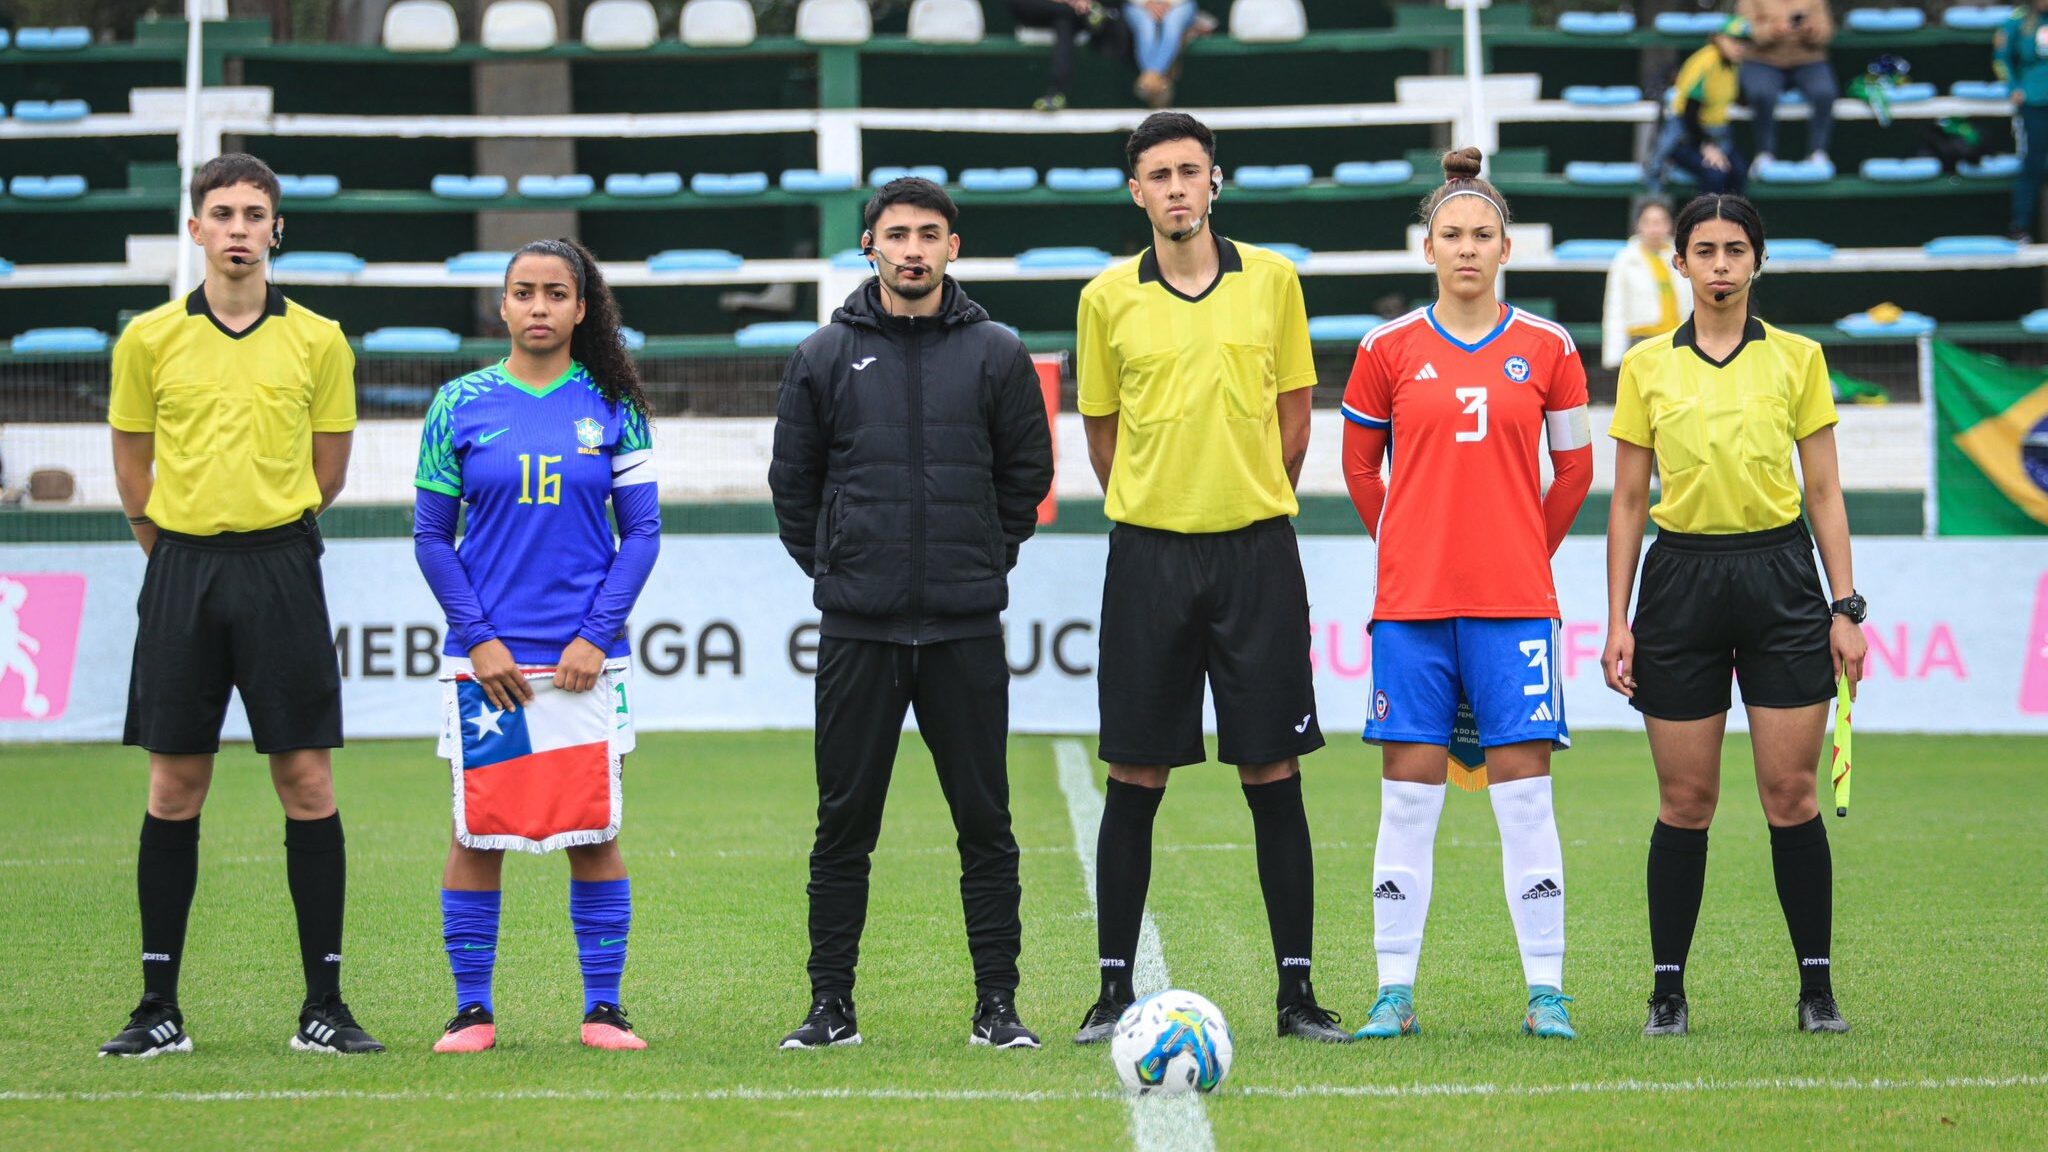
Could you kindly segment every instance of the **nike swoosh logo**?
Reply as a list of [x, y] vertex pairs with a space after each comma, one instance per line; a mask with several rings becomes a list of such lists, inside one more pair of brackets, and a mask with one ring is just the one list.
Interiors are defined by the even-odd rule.
[[464, 950], [483, 950], [492, 946], [485, 946], [472, 943], [466, 943], [462, 946]]
[[509, 431], [509, 428], [502, 428], [493, 432], [479, 436], [479, 444], [487, 444], [493, 440]]
[[627, 938], [622, 937], [620, 938], [601, 938], [599, 942], [599, 947], [607, 947], [615, 945], [621, 945], [625, 943]]
[[832, 1028], [828, 1027], [828, 1040], [832, 1040], [836, 1041], [841, 1035], [845, 1034], [848, 1029], [844, 1028]]

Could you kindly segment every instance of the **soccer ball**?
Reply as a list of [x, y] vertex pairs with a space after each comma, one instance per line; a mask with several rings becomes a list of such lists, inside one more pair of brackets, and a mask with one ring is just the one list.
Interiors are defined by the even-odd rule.
[[1110, 1042], [1111, 1059], [1125, 1087], [1136, 1094], [1178, 1094], [1193, 1091], [1214, 1092], [1229, 1074], [1233, 1052], [1233, 1040], [1223, 1014], [1206, 998], [1184, 990], [1169, 990], [1140, 999], [1121, 1015]]

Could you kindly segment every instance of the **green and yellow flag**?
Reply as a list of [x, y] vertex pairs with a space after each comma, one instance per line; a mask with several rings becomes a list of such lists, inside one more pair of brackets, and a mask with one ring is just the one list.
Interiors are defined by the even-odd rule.
[[1937, 445], [1936, 474], [1939, 498], [1939, 530], [1941, 535], [2048, 535], [2048, 370], [2012, 366], [1996, 357], [1969, 351], [1937, 339], [1933, 344]]

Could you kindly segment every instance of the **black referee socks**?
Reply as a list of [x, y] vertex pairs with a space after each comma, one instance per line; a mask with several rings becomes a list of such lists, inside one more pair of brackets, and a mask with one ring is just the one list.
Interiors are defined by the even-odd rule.
[[1310, 832], [1303, 805], [1301, 778], [1299, 774], [1261, 785], [1245, 784], [1241, 787], [1253, 817], [1258, 870], [1280, 982], [1279, 1007], [1306, 998], [1311, 973], [1314, 909], [1314, 875]]
[[1653, 961], [1654, 994], [1661, 995], [1684, 995], [1684, 970], [1702, 902], [1708, 841], [1708, 831], [1674, 827], [1659, 820], [1655, 823], [1650, 839], [1647, 870], [1648, 910]]
[[142, 962], [145, 993], [176, 1003], [180, 966], [191, 904], [196, 888], [200, 818], [196, 816], [186, 820], [165, 820], [145, 812], [137, 859], [137, 883], [142, 932]]
[[1098, 834], [1096, 879], [1098, 928], [1098, 952], [1102, 993], [1120, 1003], [1135, 1000], [1132, 983], [1134, 959], [1139, 940], [1151, 868], [1154, 819], [1164, 795], [1164, 789], [1150, 789], [1111, 778], [1107, 780], [1103, 815]]
[[331, 995], [338, 995], [346, 875], [344, 837], [338, 812], [315, 820], [286, 819], [285, 842], [289, 890], [295, 907], [308, 1003], [316, 1003]]
[[1769, 827], [1776, 886], [1795, 951], [1802, 993], [1831, 994], [1830, 950], [1832, 911], [1832, 872], [1831, 853], [1822, 817], [1818, 814], [1808, 822], [1788, 827]]

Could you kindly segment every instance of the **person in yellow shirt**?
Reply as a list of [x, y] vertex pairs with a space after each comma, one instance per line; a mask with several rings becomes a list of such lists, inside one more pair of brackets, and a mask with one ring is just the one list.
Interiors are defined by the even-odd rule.
[[149, 751], [150, 785], [138, 856], [144, 994], [127, 1027], [101, 1048], [101, 1055], [144, 1057], [192, 1050], [177, 1001], [177, 983], [196, 876], [200, 818], [231, 690], [240, 689], [256, 750], [269, 756], [272, 780], [286, 814], [286, 859], [307, 988], [293, 1049], [352, 1053], [384, 1050], [354, 1020], [339, 990], [345, 873], [344, 839], [333, 793], [330, 750], [342, 744], [340, 681], [319, 566], [322, 545], [315, 518], [342, 490], [355, 420], [353, 355], [338, 326], [290, 301], [266, 279], [265, 264], [284, 236], [277, 176], [254, 156], [236, 153], [210, 160], [193, 177], [188, 235], [205, 252], [206, 278], [195, 291], [133, 319], [114, 348], [109, 414], [119, 497], [148, 562], [141, 590], [124, 741]]
[[[1707, 835], [1719, 795], [1721, 754], [1734, 677], [1747, 712], [1759, 791], [1770, 832], [1776, 885], [1794, 947], [1801, 988], [1794, 1016], [1802, 1032], [1846, 1032], [1831, 986], [1832, 859], [1818, 807], [1816, 769], [1836, 679], [1861, 680], [1866, 602], [1854, 590], [1850, 536], [1839, 478], [1829, 375], [1820, 345], [1755, 318], [1750, 294], [1767, 257], [1763, 220], [1741, 196], [1708, 194], [1686, 205], [1676, 221], [1677, 267], [1693, 284], [1694, 316], [1672, 333], [1639, 343], [1624, 357], [1610, 433], [1616, 440], [1615, 477], [1608, 531], [1608, 634], [1602, 661], [1606, 682], [1643, 714], [1661, 797], [1646, 870], [1654, 980], [1645, 1035], [1686, 1034], [1685, 965], [1703, 893]], [[1642, 565], [1634, 619], [1627, 613], [1648, 514], [1660, 530]], [[1663, 494], [1654, 508], [1647, 501], [1653, 459]], [[1816, 541], [1831, 593], [1824, 591], [1812, 558]]]
[[1298, 512], [1294, 489], [1307, 445], [1315, 373], [1300, 282], [1286, 258], [1216, 234], [1210, 216], [1222, 183], [1211, 130], [1185, 113], [1148, 116], [1125, 144], [1130, 195], [1150, 220], [1153, 244], [1138, 257], [1105, 270], [1082, 291], [1077, 322], [1078, 405], [1112, 527], [1101, 617], [1099, 670], [1100, 756], [1109, 766], [1096, 869], [1100, 995], [1085, 1015], [1075, 1043], [1104, 1042], [1136, 994], [1131, 982], [1150, 874], [1153, 821], [1172, 768], [1204, 762], [1203, 691], [1205, 677], [1214, 695], [1219, 759], [1236, 767], [1255, 825], [1259, 873], [1279, 972], [1278, 1035], [1345, 1043], [1351, 1038], [1315, 1000], [1310, 980], [1315, 878], [1298, 759], [1325, 743], [1315, 717], [1306, 586], [1290, 518]]
[[1693, 177], [1706, 193], [1744, 191], [1750, 166], [1736, 147], [1729, 128], [1729, 111], [1740, 95], [1739, 66], [1748, 53], [1750, 29], [1743, 20], [1733, 19], [1683, 62], [1673, 80], [1669, 99], [1662, 111], [1657, 138], [1645, 166], [1645, 182], [1652, 194], [1660, 192], [1669, 166], [1675, 166]]

